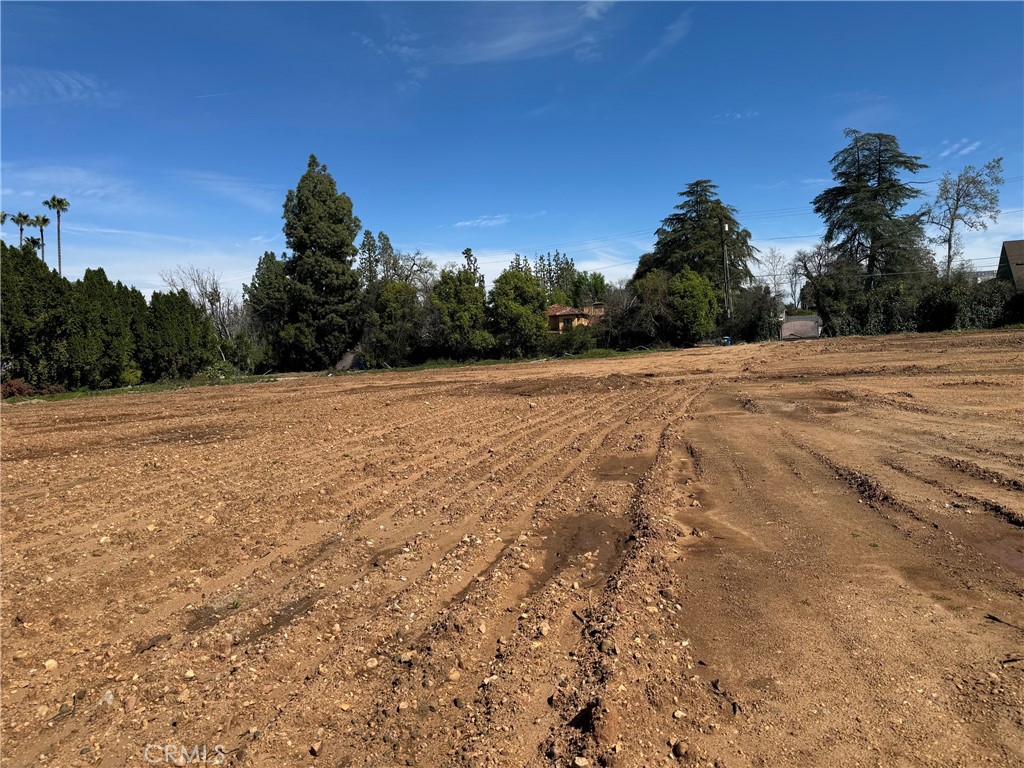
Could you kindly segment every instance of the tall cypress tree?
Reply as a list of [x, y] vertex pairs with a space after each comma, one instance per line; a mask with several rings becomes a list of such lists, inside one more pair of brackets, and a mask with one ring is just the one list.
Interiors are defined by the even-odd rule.
[[359, 278], [352, 265], [356, 254], [355, 238], [361, 228], [360, 220], [353, 214], [351, 201], [346, 194], [338, 192], [335, 180], [312, 154], [306, 170], [295, 189], [288, 192], [284, 206], [284, 231], [286, 242], [292, 253], [285, 263], [287, 281], [287, 322], [281, 332], [284, 366], [301, 369], [317, 369], [332, 366], [359, 336], [360, 302]]

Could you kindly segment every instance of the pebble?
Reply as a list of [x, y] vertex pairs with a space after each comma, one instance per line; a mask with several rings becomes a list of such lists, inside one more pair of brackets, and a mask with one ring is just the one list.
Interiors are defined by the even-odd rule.
[[578, 768], [584, 768], [590, 765], [590, 761], [586, 758], [581, 756], [574, 759], [574, 765]]
[[448, 680], [451, 682], [458, 682], [461, 678], [461, 673], [456, 669], [452, 669], [448, 675]]
[[540, 635], [545, 637], [549, 635], [550, 631], [550, 625], [546, 622], [542, 622], [539, 626], [538, 630]]
[[58, 662], [53, 659], [48, 659], [44, 662], [44, 666], [46, 670], [51, 671], [55, 670], [58, 666]]
[[195, 672], [191, 669], [187, 669], [183, 676], [187, 679], [192, 679], [196, 677]]
[[680, 719], [684, 717], [685, 713], [681, 710], [676, 709], [673, 713], [673, 718], [676, 719]]
[[613, 654], [617, 653], [617, 648], [613, 640], [606, 638], [601, 640], [598, 647], [600, 652], [608, 654]]
[[682, 741], [677, 741], [672, 748], [672, 755], [678, 759], [684, 758], [688, 753], [688, 745]]
[[312, 743], [309, 749], [310, 754], [315, 757], [319, 755], [322, 747], [322, 741], [317, 741]]
[[373, 657], [366, 661], [366, 668], [372, 669], [378, 666], [379, 662], [377, 658]]

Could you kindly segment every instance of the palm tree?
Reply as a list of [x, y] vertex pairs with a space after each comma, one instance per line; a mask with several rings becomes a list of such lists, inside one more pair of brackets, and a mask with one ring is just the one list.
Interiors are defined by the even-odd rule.
[[24, 228], [32, 223], [32, 218], [22, 212], [20, 212], [11, 217], [13, 222], [19, 229], [19, 247], [24, 246]]
[[46, 216], [41, 214], [34, 217], [32, 225], [39, 228], [40, 236], [40, 250], [43, 262], [45, 262], [45, 245], [44, 228], [50, 224], [50, 219]]
[[61, 214], [65, 212], [69, 209], [69, 201], [54, 195], [48, 200], [43, 202], [44, 206], [52, 210], [56, 211], [57, 222], [58, 266], [58, 274], [62, 275], [61, 233]]
[[40, 239], [33, 236], [28, 236], [30, 237], [24, 239], [24, 244], [31, 248], [34, 252], [39, 250], [41, 244]]

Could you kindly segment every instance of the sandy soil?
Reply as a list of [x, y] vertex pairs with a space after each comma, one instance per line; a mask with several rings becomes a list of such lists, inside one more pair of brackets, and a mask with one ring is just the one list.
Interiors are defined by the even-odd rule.
[[647, 766], [667, 764], [731, 766], [1024, 766], [1024, 332], [855, 339], [689, 350], [611, 360], [557, 361], [439, 371], [352, 375], [2, 407], [2, 744], [4, 765], [107, 766], [217, 762], [241, 766]]

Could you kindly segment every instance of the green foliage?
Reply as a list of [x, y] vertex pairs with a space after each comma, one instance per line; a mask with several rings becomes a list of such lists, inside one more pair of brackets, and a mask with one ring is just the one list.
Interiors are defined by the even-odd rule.
[[287, 193], [284, 205], [284, 232], [287, 246], [298, 258], [315, 255], [323, 256], [333, 261], [349, 264], [356, 255], [355, 238], [362, 226], [353, 213], [351, 200], [343, 193], [338, 193], [336, 182], [328, 172], [326, 165], [320, 164], [315, 155], [310, 155], [306, 171], [300, 179], [296, 188]]
[[738, 290], [734, 298], [732, 319], [725, 329], [733, 339], [754, 342], [778, 339], [782, 322], [783, 307], [778, 297], [773, 294], [769, 286], [759, 284]]
[[494, 337], [498, 353], [504, 357], [519, 358], [532, 356], [544, 349], [548, 336], [545, 293], [540, 281], [528, 272], [517, 269], [506, 269], [495, 281], [489, 297], [486, 309], [487, 319]]
[[724, 255], [728, 254], [730, 280], [733, 285], [738, 285], [752, 276], [750, 264], [756, 261], [756, 250], [750, 243], [751, 233], [740, 225], [736, 218], [736, 209], [722, 202], [716, 194], [717, 186], [705, 178], [692, 182], [679, 196], [684, 200], [675, 207], [675, 213], [665, 218], [656, 233], [657, 239], [653, 252], [641, 257], [634, 277], [638, 279], [657, 269], [674, 275], [687, 268], [708, 279], [718, 289], [724, 289]]
[[102, 269], [87, 269], [81, 280], [71, 283], [48, 268], [28, 247], [14, 248], [0, 242], [0, 362], [4, 380], [21, 379], [36, 392], [50, 393], [64, 389], [101, 389], [136, 385], [144, 381], [191, 376], [214, 361], [215, 339], [209, 320], [184, 293], [154, 294], [149, 305], [139, 290], [110, 282]]
[[286, 319], [278, 335], [276, 348], [279, 366], [293, 370], [323, 369], [334, 365], [359, 337], [361, 308], [359, 277], [351, 266], [357, 251], [354, 241], [361, 225], [353, 213], [351, 200], [343, 193], [338, 193], [335, 180], [312, 154], [306, 170], [295, 189], [288, 192], [284, 206], [284, 234], [293, 254], [284, 262], [286, 307]]
[[712, 283], [705, 277], [692, 270], [685, 268], [670, 280], [668, 290], [670, 313], [669, 334], [664, 340], [676, 345], [692, 345], [714, 333], [717, 312], [718, 298]]
[[628, 346], [645, 345], [655, 343], [678, 345], [694, 344], [714, 333], [719, 296], [711, 281], [684, 266], [677, 275], [671, 275], [664, 270], [656, 269], [629, 283], [632, 296], [624, 313], [613, 312], [607, 319], [621, 324], [620, 343]]
[[72, 322], [71, 287], [44, 264], [29, 247], [14, 248], [0, 243], [0, 362], [4, 378], [22, 378], [35, 388], [51, 383], [70, 383]]
[[123, 311], [116, 286], [109, 281], [102, 269], [87, 269], [82, 279], [71, 286], [72, 336], [69, 347], [71, 373], [68, 381], [72, 387], [84, 387], [92, 389], [117, 387], [128, 383], [127, 379], [134, 378], [136, 343], [131, 324], [132, 317]]
[[386, 367], [408, 366], [415, 362], [420, 350], [420, 331], [423, 321], [424, 310], [419, 301], [415, 288], [407, 283], [399, 281], [387, 281], [378, 291], [362, 346], [367, 364], [371, 367]]
[[485, 298], [484, 279], [470, 248], [463, 253], [467, 265], [459, 269], [443, 269], [430, 297], [430, 302], [436, 328], [435, 353], [443, 357], [462, 360], [477, 359], [488, 354], [494, 345], [494, 337], [485, 329]]
[[1002, 171], [1002, 158], [996, 158], [979, 169], [973, 166], [966, 166], [954, 178], [948, 170], [940, 181], [934, 202], [925, 208], [923, 213], [928, 223], [939, 232], [931, 241], [945, 248], [945, 274], [948, 278], [952, 273], [955, 258], [962, 254], [961, 228], [987, 230], [987, 223], [997, 221], [999, 211], [999, 188], [1004, 182]]
[[243, 296], [250, 315], [255, 332], [255, 339], [252, 343], [254, 365], [266, 365], [274, 369], [285, 354], [285, 342], [282, 334], [286, 324], [288, 307], [287, 277], [283, 260], [278, 258], [273, 252], [265, 252], [259, 261], [250, 284], [243, 286]]
[[851, 143], [834, 155], [831, 162], [835, 184], [813, 199], [814, 210], [824, 219], [826, 226], [824, 241], [853, 262], [865, 264], [867, 291], [874, 287], [876, 273], [899, 273], [917, 261], [924, 238], [921, 214], [899, 215], [908, 202], [921, 194], [920, 190], [901, 180], [901, 173], [914, 173], [926, 167], [918, 157], [903, 153], [895, 136], [881, 133], [864, 133], [848, 128], [844, 133]]
[[581, 355], [595, 349], [597, 342], [597, 334], [590, 326], [576, 326], [559, 334], [550, 332], [547, 347], [549, 354], [557, 356], [574, 355]]
[[1012, 286], [1000, 280], [989, 280], [978, 283], [972, 280], [969, 274], [955, 271], [950, 278], [937, 281], [920, 301], [918, 330], [927, 331], [961, 330], [969, 328], [991, 328], [1020, 321], [1019, 309], [1024, 303], [1019, 297], [1024, 294], [1015, 294]]
[[154, 292], [150, 301], [146, 332], [142, 347], [142, 369], [147, 380], [189, 378], [215, 361], [216, 339], [209, 319], [191, 301], [186, 292], [182, 291], [168, 293]]

